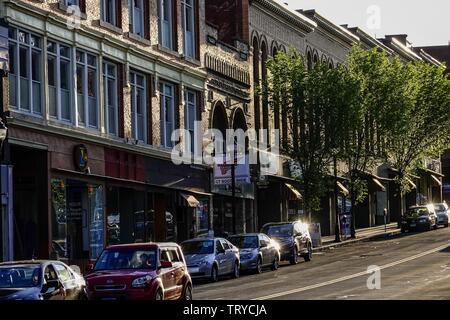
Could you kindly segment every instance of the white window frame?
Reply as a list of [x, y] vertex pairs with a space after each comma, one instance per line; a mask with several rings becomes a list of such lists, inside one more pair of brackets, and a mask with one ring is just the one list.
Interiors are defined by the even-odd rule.
[[[15, 38], [8, 38], [9, 45], [8, 48], [13, 44], [14, 48], [15, 74], [9, 76], [15, 76], [16, 78], [15, 94], [16, 106], [11, 106], [14, 110], [25, 113], [37, 116], [42, 116], [44, 111], [43, 96], [43, 80], [42, 75], [44, 71], [42, 68], [44, 64], [42, 63], [43, 55], [43, 41], [42, 37], [27, 31], [14, 27], [10, 27], [14, 32]], [[20, 90], [22, 75], [21, 77], [20, 60], [20, 48], [26, 48], [27, 60], [27, 75], [25, 79], [28, 83], [29, 110], [21, 107], [21, 94]], [[38, 52], [41, 64], [41, 71], [39, 76], [39, 80], [32, 80], [32, 55], [33, 51]], [[33, 83], [39, 83], [40, 87], [40, 111], [36, 112], [35, 109], [33, 97]], [[31, 38], [32, 36], [38, 39], [39, 43], [38, 47], [31, 45]], [[25, 33], [25, 42], [21, 42], [19, 39], [19, 33]]]
[[[130, 31], [132, 33], [138, 35], [141, 37], [145, 37], [144, 10], [144, 1], [149, 1], [147, 0], [129, 0], [129, 15], [130, 23], [129, 21]], [[140, 32], [136, 31], [137, 24], [139, 20], [135, 18], [139, 15], [140, 15]], [[140, 6], [140, 13], [139, 11], [134, 4], [136, 1]]]
[[[134, 123], [134, 127], [132, 129], [133, 138], [137, 141], [141, 141], [146, 144], [148, 139], [147, 134], [147, 104], [146, 106], [147, 98], [147, 80], [145, 74], [132, 70], [130, 73], [130, 78], [131, 94], [135, 100], [131, 100], [131, 111], [132, 123]], [[137, 108], [137, 91], [142, 89], [143, 93], [144, 106], [142, 106], [143, 130], [143, 139], [139, 139], [138, 120], [138, 113], [136, 112]], [[143, 85], [138, 85], [137, 81], [138, 76], [143, 78]]]
[[[101, 2], [101, 20], [105, 22], [115, 26], [117, 25], [117, 15], [118, 5], [117, 0], [100, 0]], [[107, 17], [106, 14], [106, 8], [108, 5], [109, 1], [113, 2], [111, 17]], [[107, 19], [110, 18], [112, 19]], [[122, 0], [118, 0], [120, 1]]]
[[[73, 55], [74, 67], [74, 77], [76, 80], [77, 74], [77, 67], [82, 67], [83, 77], [82, 86], [83, 84], [82, 93], [83, 104], [84, 118], [84, 123], [80, 122], [79, 116], [78, 99], [78, 84], [75, 80], [74, 90], [75, 99], [76, 125], [80, 127], [84, 127], [92, 129], [99, 129], [99, 92], [98, 69], [98, 64], [99, 58], [95, 55], [80, 49], [75, 48]], [[95, 106], [96, 114], [96, 124], [94, 125], [91, 124], [90, 114], [89, 97], [89, 82], [88, 80], [89, 70], [95, 70], [95, 98], [96, 102]], [[95, 65], [88, 64], [88, 56], [94, 57], [95, 61]], [[77, 53], [78, 51], [83, 57], [81, 61], [76, 61]]]
[[[113, 136], [119, 136], [119, 131], [118, 110], [119, 106], [118, 105], [118, 68], [117, 64], [107, 61], [103, 61], [103, 81], [104, 99], [103, 104], [104, 102], [105, 122], [105, 128], [108, 135]], [[114, 114], [115, 120], [114, 118], [115, 126], [115, 132], [111, 132], [111, 128], [109, 126], [109, 108], [113, 108]], [[108, 98], [110, 89], [108, 85], [108, 78], [114, 81], [113, 89], [114, 93], [113, 98], [114, 100], [112, 105]], [[114, 66], [114, 76], [108, 74], [108, 66]]]
[[[184, 48], [184, 52], [185, 56], [196, 59], [196, 27], [196, 23], [195, 19], [196, 15], [196, 0], [182, 0], [182, 6], [183, 28]], [[190, 20], [192, 28], [191, 32], [190, 40], [189, 37], [189, 33], [187, 30], [188, 20]], [[189, 44], [191, 47], [191, 52], [188, 51]], [[189, 8], [190, 10], [190, 14], [188, 14]]]
[[[169, 82], [160, 81], [159, 85], [160, 103], [160, 128], [161, 146], [168, 148], [172, 148], [174, 144], [171, 140], [171, 134], [167, 137], [166, 131], [168, 122], [172, 124], [172, 129], [175, 130], [175, 86]], [[170, 107], [171, 111], [171, 119], [168, 121], [166, 121], [167, 116], [167, 112]], [[166, 100], [165, 97], [170, 98], [171, 103], [169, 107], [165, 104]], [[165, 89], [170, 87], [171, 94], [166, 96]]]
[[[55, 60], [56, 64], [55, 83], [55, 88], [56, 117], [50, 114], [50, 108], [49, 111], [49, 115], [51, 118], [55, 118], [60, 121], [72, 123], [73, 115], [73, 89], [72, 91], [73, 85], [72, 69], [73, 71], [72, 62], [72, 48], [69, 46], [49, 39], [48, 43], [52, 42], [55, 46], [56, 53], [47, 50], [47, 60], [51, 57]], [[61, 83], [61, 59], [69, 63], [69, 90], [69, 119], [62, 118], [62, 101], [61, 96], [62, 92]], [[67, 47], [69, 51], [69, 57], [61, 56], [60, 51], [61, 46]], [[48, 81], [47, 82], [47, 87], [51, 87]]]
[[[197, 92], [194, 90], [186, 88], [184, 94], [184, 110], [185, 128], [190, 134], [190, 146], [188, 146], [191, 153], [192, 154], [194, 153], [195, 149], [194, 150], [194, 146], [195, 138], [194, 140], [195, 125], [195, 121], [197, 121], [197, 113], [198, 103]], [[195, 113], [193, 115], [194, 123], [190, 124], [189, 121], [191, 112]], [[193, 101], [189, 101], [189, 97], [190, 93], [193, 97]], [[194, 110], [190, 110], [190, 108], [192, 109]]]
[[[172, 0], [158, 0], [158, 20], [159, 38], [159, 42], [161, 46], [169, 49], [173, 49], [173, 19], [174, 19], [173, 15], [174, 9], [173, 11], [172, 4], [173, 6]], [[163, 21], [164, 15], [164, 4], [167, 2], [169, 6], [169, 17]], [[169, 43], [168, 47], [164, 42], [166, 32], [168, 35], [168, 39]], [[165, 27], [165, 25], [166, 24], [169, 26]]]

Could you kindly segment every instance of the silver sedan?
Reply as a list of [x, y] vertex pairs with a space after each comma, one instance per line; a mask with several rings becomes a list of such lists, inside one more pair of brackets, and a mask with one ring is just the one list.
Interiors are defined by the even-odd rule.
[[449, 225], [449, 216], [450, 210], [448, 205], [445, 202], [443, 203], [434, 204], [435, 211], [437, 216], [437, 224], [439, 225], [443, 225], [444, 227], [448, 227]]

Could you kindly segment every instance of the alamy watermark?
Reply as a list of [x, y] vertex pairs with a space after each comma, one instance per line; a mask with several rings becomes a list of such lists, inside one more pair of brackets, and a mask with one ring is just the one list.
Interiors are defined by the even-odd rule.
[[366, 282], [367, 288], [370, 290], [380, 290], [381, 288], [381, 268], [376, 265], [372, 265], [367, 268], [367, 272], [370, 276], [368, 278]]

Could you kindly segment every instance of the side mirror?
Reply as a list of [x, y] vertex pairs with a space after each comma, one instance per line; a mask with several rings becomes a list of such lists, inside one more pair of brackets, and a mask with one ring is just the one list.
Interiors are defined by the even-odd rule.
[[61, 283], [58, 281], [60, 280], [48, 280], [44, 285], [42, 290], [44, 294], [51, 294], [61, 288]]
[[91, 264], [88, 264], [85, 269], [86, 273], [90, 273], [94, 270], [94, 266], [91, 262]]
[[166, 261], [162, 261], [160, 265], [160, 268], [164, 269], [168, 268], [172, 268], [173, 266], [172, 262]]

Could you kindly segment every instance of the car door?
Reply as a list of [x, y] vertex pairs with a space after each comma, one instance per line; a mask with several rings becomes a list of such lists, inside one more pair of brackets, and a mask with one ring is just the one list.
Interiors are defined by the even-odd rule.
[[265, 261], [263, 261], [263, 264], [266, 265], [270, 265], [274, 261], [276, 253], [276, 249], [273, 243], [270, 238], [266, 235], [262, 235], [263, 239], [264, 240], [266, 244], [266, 248], [265, 249], [266, 253], [264, 257]]
[[[176, 280], [175, 275], [174, 268], [173, 266], [170, 268], [160, 268], [160, 276], [163, 284], [164, 290], [164, 300], [172, 300], [176, 293]], [[168, 248], [160, 248], [160, 262], [171, 262], [171, 257]]]
[[174, 286], [173, 299], [177, 299], [181, 297], [183, 293], [183, 278], [185, 271], [185, 266], [181, 255], [181, 251], [180, 253], [177, 248], [174, 247], [169, 249], [169, 252], [171, 257], [171, 261], [173, 265], [174, 282]]
[[264, 265], [268, 263], [269, 259], [269, 252], [268, 243], [264, 237], [263, 235], [258, 235], [259, 245], [259, 251], [261, 252], [262, 260], [262, 265]]
[[73, 300], [77, 299], [78, 295], [77, 294], [79, 290], [78, 289], [78, 285], [76, 282], [75, 276], [62, 264], [60, 263], [54, 263], [53, 265], [57, 273], [59, 280], [60, 280], [65, 292], [64, 299], [67, 300]]
[[222, 242], [218, 239], [215, 240], [216, 244], [215, 248], [216, 250], [216, 260], [218, 264], [218, 274], [221, 275], [225, 274], [227, 273], [226, 254], [225, 248], [223, 246]]
[[221, 239], [221, 241], [222, 245], [225, 250], [226, 268], [227, 271], [226, 272], [227, 274], [232, 272], [234, 271], [235, 255], [234, 251], [233, 250], [233, 245], [228, 242], [227, 240], [223, 239]]
[[294, 234], [296, 238], [296, 242], [298, 243], [299, 251], [300, 253], [304, 253], [306, 251], [307, 247], [307, 238], [305, 233], [300, 224], [301, 223], [295, 223], [294, 226]]
[[64, 300], [65, 296], [65, 292], [63, 287], [57, 288], [55, 290], [47, 288], [47, 285], [58, 281], [61, 285], [61, 282], [56, 271], [55, 270], [54, 266], [51, 264], [49, 264], [44, 267], [44, 282], [42, 290], [42, 295], [44, 300]]

